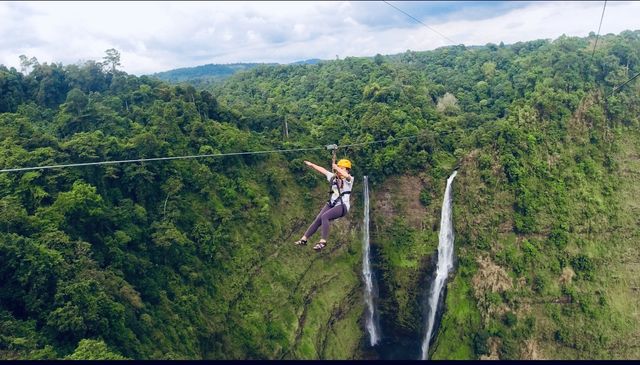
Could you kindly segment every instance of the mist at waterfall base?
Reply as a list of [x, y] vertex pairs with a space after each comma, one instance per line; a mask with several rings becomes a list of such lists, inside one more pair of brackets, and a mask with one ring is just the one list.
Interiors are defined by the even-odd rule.
[[448, 179], [443, 200], [439, 237], [438, 256], [436, 275], [431, 286], [428, 303], [428, 308], [426, 328], [426, 333], [421, 348], [421, 359], [425, 361], [428, 357], [429, 345], [433, 332], [439, 305], [442, 301], [442, 290], [449, 274], [453, 268], [453, 252], [454, 236], [451, 211], [452, 209], [452, 194], [451, 185], [458, 171], [454, 171]]

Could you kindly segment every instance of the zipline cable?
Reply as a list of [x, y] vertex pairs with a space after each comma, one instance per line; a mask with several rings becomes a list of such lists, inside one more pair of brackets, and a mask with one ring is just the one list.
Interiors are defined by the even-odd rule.
[[632, 81], [639, 76], [640, 76], [640, 72], [638, 73], [637, 73], [632, 77], [628, 80], [626, 81], [622, 84], [618, 86], [613, 89], [610, 95], [611, 95], [619, 89], [626, 85], [627, 84]]
[[591, 60], [593, 60], [593, 57], [595, 53], [596, 48], [598, 41], [602, 23], [605, 12], [607, 1], [605, 0], [602, 12], [599, 26], [595, 41], [594, 46], [591, 57]]
[[13, 172], [37, 170], [72, 167], [88, 166], [103, 165], [118, 164], [140, 162], [146, 162], [183, 159], [190, 159], [210, 157], [236, 156], [241, 155], [248, 155], [259, 154], [291, 152], [308, 151], [325, 149], [325, 147], [317, 147], [313, 148], [303, 148], [284, 150], [268, 150], [260, 151], [238, 152], [214, 154], [205, 154], [181, 156], [161, 157], [120, 160], [108, 161], [88, 162], [80, 163], [64, 164], [41, 166], [18, 168], [2, 169], [0, 172]]
[[441, 36], [450, 42], [454, 45], [459, 44], [435, 29], [429, 26], [413, 16], [399, 8], [384, 0], [383, 1], [383, 2], [409, 17], [415, 21], [421, 24], [427, 28]]
[[[164, 161], [169, 160], [190, 159], [212, 157], [237, 156], [275, 153], [296, 152], [323, 150], [327, 148], [324, 146], [322, 147], [300, 148], [293, 149], [277, 150], [251, 151], [211, 154], [206, 154], [178, 156], [147, 158], [120, 160], [75, 163], [39, 166], [2, 169], [0, 173], [9, 172], [18, 172], [25, 171], [42, 170], [58, 168], [77, 167], [88, 166], [107, 165], [142, 162]], [[410, 139], [418, 137], [418, 135], [413, 135], [404, 137], [394, 138], [350, 144], [338, 146], [338, 148], [344, 148], [391, 141], [391, 142]]]

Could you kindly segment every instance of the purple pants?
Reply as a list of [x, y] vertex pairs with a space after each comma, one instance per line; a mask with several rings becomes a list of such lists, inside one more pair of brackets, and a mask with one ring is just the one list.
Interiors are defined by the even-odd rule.
[[325, 241], [328, 237], [329, 233], [329, 221], [339, 218], [345, 215], [347, 211], [346, 207], [341, 204], [331, 208], [327, 202], [315, 219], [313, 223], [308, 228], [304, 235], [309, 239], [317, 230], [322, 225], [321, 234], [321, 238]]

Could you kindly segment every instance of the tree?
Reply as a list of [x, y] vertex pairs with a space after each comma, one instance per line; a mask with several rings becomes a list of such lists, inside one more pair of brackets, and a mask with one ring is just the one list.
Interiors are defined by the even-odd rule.
[[61, 225], [70, 232], [93, 234], [96, 230], [96, 226], [101, 223], [104, 213], [102, 196], [96, 192], [96, 188], [80, 180], [74, 182], [71, 191], [59, 193], [55, 201], [50, 207], [42, 208], [39, 212], [44, 218], [57, 225]]
[[0, 65], [0, 113], [5, 112], [14, 112], [19, 105], [23, 103], [25, 99], [23, 75], [19, 73], [13, 68], [10, 70], [5, 67]]
[[494, 76], [496, 68], [496, 63], [494, 62], [486, 62], [481, 66], [482, 70], [485, 77], [485, 79], [489, 80]]
[[76, 116], [80, 116], [86, 107], [88, 103], [88, 98], [79, 88], [74, 88], [67, 94], [66, 103], [65, 103], [68, 110], [72, 112]]
[[107, 345], [101, 340], [83, 339], [80, 340], [76, 349], [73, 353], [65, 357], [66, 360], [125, 360], [126, 358], [119, 354], [108, 349]]
[[116, 68], [116, 66], [121, 66], [120, 61], [120, 52], [113, 48], [105, 50], [106, 56], [102, 58], [105, 62], [105, 65], [110, 65], [111, 67], [111, 72], [115, 74]]
[[377, 53], [374, 57], [374, 60], [375, 64], [379, 66], [380, 65], [384, 62], [384, 59], [382, 55], [378, 54]]
[[446, 114], [452, 114], [456, 112], [460, 109], [457, 104], [458, 100], [453, 94], [447, 92], [444, 96], [438, 99], [437, 110]]
[[30, 70], [30, 68], [39, 64], [37, 58], [35, 57], [28, 58], [24, 55], [20, 55], [19, 57], [21, 66], [21, 72], [24, 74], [28, 74]]
[[35, 64], [33, 69], [27, 78], [28, 79], [37, 81], [36, 85], [31, 91], [36, 102], [41, 105], [51, 108], [56, 108], [65, 101], [67, 94], [70, 89], [66, 76], [66, 72], [62, 65], [54, 63], [50, 64], [45, 63], [41, 65]]
[[71, 87], [74, 88], [78, 88], [86, 93], [95, 92], [103, 92], [109, 88], [109, 81], [112, 75], [108, 74], [105, 74], [103, 70], [105, 66], [100, 62], [89, 60], [80, 65], [68, 65], [66, 68], [67, 78]]

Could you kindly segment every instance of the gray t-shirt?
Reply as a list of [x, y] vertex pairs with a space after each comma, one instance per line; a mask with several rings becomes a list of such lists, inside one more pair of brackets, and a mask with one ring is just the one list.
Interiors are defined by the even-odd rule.
[[[331, 187], [332, 194], [330, 199], [331, 203], [335, 203], [336, 205], [340, 205], [339, 194], [337, 186], [334, 184], [332, 184]], [[351, 192], [353, 184], [353, 176], [349, 182], [346, 178], [342, 180], [343, 184], [340, 190], [342, 193], [346, 191]], [[348, 212], [350, 208], [350, 194], [345, 194], [342, 196], [342, 200]], [[325, 175], [330, 183], [333, 176], [334, 178], [334, 173], [329, 172]]]

